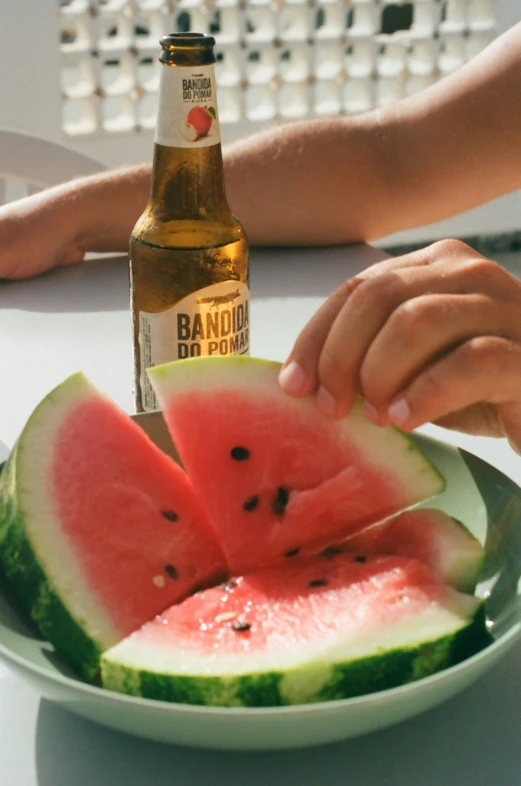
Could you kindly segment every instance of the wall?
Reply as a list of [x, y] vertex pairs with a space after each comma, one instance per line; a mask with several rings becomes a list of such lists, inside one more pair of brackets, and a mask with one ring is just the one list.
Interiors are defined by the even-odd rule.
[[[61, 97], [59, 92], [61, 59], [57, 39], [57, 8], [54, 0], [0, 0], [0, 127], [17, 128], [65, 143], [112, 166], [144, 160], [150, 157], [152, 146], [152, 131], [146, 129], [138, 133], [94, 134], [81, 137], [67, 137], [62, 130]], [[476, 234], [509, 232], [520, 228], [521, 204], [521, 193], [517, 192], [450, 220], [427, 227], [392, 236], [383, 242], [406, 243], [450, 235], [461, 236]], [[505, 29], [521, 18], [521, 2], [517, 0], [495, 0], [495, 13], [499, 30]], [[243, 123], [222, 126], [223, 137], [225, 141], [259, 128], [259, 124]]]

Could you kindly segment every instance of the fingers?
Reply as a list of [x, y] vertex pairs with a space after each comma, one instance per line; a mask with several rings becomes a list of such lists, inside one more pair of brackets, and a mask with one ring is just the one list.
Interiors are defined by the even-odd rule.
[[302, 331], [281, 373], [280, 381], [283, 388], [292, 395], [308, 395], [315, 392], [318, 408], [330, 418], [346, 415], [359, 393], [365, 396], [369, 417], [382, 424], [389, 421], [389, 408], [394, 398], [427, 368], [433, 367], [438, 359], [459, 345], [481, 336], [496, 335], [521, 341], [521, 330], [518, 317], [521, 300], [521, 284], [493, 262], [487, 260], [459, 241], [443, 241], [411, 254], [379, 263], [345, 284], [327, 301]]
[[[361, 394], [380, 410], [414, 374], [437, 354], [455, 344], [474, 336], [503, 329], [503, 310], [487, 295], [460, 294], [471, 288], [471, 277], [452, 269], [441, 274], [435, 265], [412, 265], [408, 257], [402, 266], [386, 266], [386, 270], [362, 278], [334, 319], [321, 348], [314, 346], [309, 353], [315, 363], [318, 355], [317, 377], [319, 381], [317, 404], [324, 414], [331, 417], [342, 417], [350, 410], [356, 397]], [[302, 342], [309, 347], [316, 338], [303, 330]]]
[[406, 301], [395, 309], [371, 344], [362, 360], [360, 371], [360, 384], [362, 395], [371, 403], [383, 425], [388, 406], [397, 394], [437, 358], [459, 345], [474, 337], [495, 334], [503, 328], [503, 313], [502, 305], [486, 295], [423, 295]]
[[[400, 428], [408, 431], [430, 421], [449, 426], [457, 413], [463, 410], [468, 432], [477, 433], [488, 433], [497, 436], [508, 436], [518, 449], [521, 445], [521, 346], [515, 342], [496, 336], [486, 336], [472, 339], [462, 344], [426, 369], [411, 382], [390, 405], [387, 413], [389, 421]], [[495, 416], [482, 402], [494, 405]], [[472, 405], [479, 405], [480, 409], [471, 410]], [[459, 429], [462, 422], [456, 418]]]
[[417, 253], [405, 257], [385, 261], [369, 268], [362, 274], [344, 283], [321, 307], [301, 332], [288, 359], [284, 365], [279, 378], [282, 388], [291, 395], [304, 396], [317, 391], [317, 402], [324, 413], [332, 417], [340, 416], [348, 411], [358, 393], [358, 369], [367, 348], [394, 308], [405, 299], [423, 291], [426, 285], [420, 280], [429, 274], [426, 267], [412, 264], [421, 257]]
[[391, 271], [408, 267], [417, 267], [428, 266], [441, 259], [455, 259], [472, 256], [481, 257], [476, 251], [462, 241], [454, 239], [445, 239], [433, 243], [427, 246], [400, 256], [387, 258], [368, 267], [355, 278], [363, 279]]
[[362, 273], [342, 284], [324, 303], [301, 332], [296, 341], [292, 351], [283, 366], [279, 379], [281, 386], [288, 394], [296, 396], [306, 396], [318, 389], [318, 369], [321, 352], [332, 325], [352, 292], [364, 281], [372, 277], [404, 267], [430, 263], [433, 254], [430, 247], [398, 258], [390, 258], [369, 267]]

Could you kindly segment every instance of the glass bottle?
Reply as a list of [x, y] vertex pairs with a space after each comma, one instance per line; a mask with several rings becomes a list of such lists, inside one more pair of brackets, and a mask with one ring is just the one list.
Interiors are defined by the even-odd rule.
[[194, 33], [165, 35], [161, 40], [161, 71], [158, 116], [156, 127], [150, 197], [144, 212], [135, 225], [130, 240], [130, 287], [134, 342], [135, 407], [138, 412], [158, 409], [146, 372], [148, 367], [174, 360], [201, 355], [247, 354], [249, 350], [249, 275], [247, 239], [240, 223], [233, 215], [226, 199], [216, 97], [214, 39], [210, 36]]

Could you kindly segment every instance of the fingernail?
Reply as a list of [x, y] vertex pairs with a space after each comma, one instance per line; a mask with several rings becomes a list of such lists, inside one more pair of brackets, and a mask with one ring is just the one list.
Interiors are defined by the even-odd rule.
[[317, 409], [324, 415], [329, 418], [334, 418], [336, 411], [336, 400], [328, 390], [322, 386], [320, 386], [315, 397]]
[[398, 426], [402, 426], [409, 420], [411, 413], [409, 406], [405, 398], [397, 398], [390, 406], [388, 410], [388, 415], [391, 422]]
[[286, 393], [291, 394], [297, 394], [303, 390], [305, 382], [305, 375], [303, 370], [299, 364], [295, 361], [291, 361], [290, 363], [282, 368], [279, 374], [279, 384]]
[[366, 400], [364, 400], [364, 414], [368, 420], [376, 425], [379, 425], [379, 416], [376, 408], [372, 405]]

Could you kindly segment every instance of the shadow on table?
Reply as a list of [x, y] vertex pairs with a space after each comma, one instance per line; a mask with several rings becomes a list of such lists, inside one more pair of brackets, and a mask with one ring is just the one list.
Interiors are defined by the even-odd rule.
[[521, 649], [517, 646], [486, 677], [444, 705], [416, 718], [386, 730], [338, 744], [287, 752], [228, 753], [190, 749], [148, 742], [100, 727], [76, 717], [46, 701], [41, 701], [36, 734], [36, 769], [38, 786], [173, 786], [318, 786], [457, 786], [519, 786], [519, 741], [521, 737], [521, 717], [518, 698], [521, 693]]
[[[294, 297], [328, 297], [342, 282], [382, 259], [384, 255], [382, 251], [367, 245], [354, 245], [350, 247], [288, 248], [253, 249], [251, 256], [251, 285], [253, 298], [260, 299], [283, 296]], [[324, 260], [323, 266], [320, 259]]]
[[[0, 281], [0, 308], [6, 308], [45, 313], [116, 311], [128, 310], [129, 298], [126, 256], [98, 258], [66, 268], [55, 269], [38, 277], [22, 281]], [[359, 245], [350, 247], [252, 249], [251, 280], [253, 296], [259, 299], [275, 296], [326, 297], [339, 286], [341, 282], [381, 259], [383, 255], [381, 251], [367, 245]], [[321, 256], [325, 262], [321, 266]]]
[[123, 256], [116, 257], [112, 256], [108, 258], [98, 258], [66, 268], [55, 269], [35, 278], [19, 281], [0, 281], [0, 309], [5, 308], [44, 313], [54, 313], [114, 311], [129, 310], [129, 296], [127, 266], [127, 258]]

